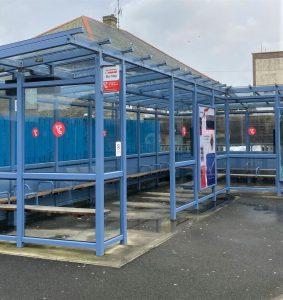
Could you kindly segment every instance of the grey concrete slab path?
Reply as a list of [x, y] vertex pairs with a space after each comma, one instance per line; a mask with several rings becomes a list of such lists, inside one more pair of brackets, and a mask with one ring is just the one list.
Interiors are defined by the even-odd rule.
[[0, 255], [0, 300], [27, 299], [179, 299], [273, 299], [283, 294], [283, 200], [266, 194], [262, 199], [253, 194], [246, 194], [239, 197], [233, 202], [205, 218], [200, 217], [198, 221], [193, 223], [186, 222], [179, 226], [177, 234], [163, 244], [119, 269], [71, 263], [51, 261], [4, 255]]

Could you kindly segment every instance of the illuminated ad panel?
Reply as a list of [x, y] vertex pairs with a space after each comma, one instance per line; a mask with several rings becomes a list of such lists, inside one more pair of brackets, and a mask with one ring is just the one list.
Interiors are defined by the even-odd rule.
[[200, 151], [199, 155], [200, 161], [200, 189], [204, 189], [210, 187], [215, 186], [216, 182], [216, 150], [215, 143], [216, 145], [215, 138], [215, 109], [210, 107], [199, 106], [199, 121], [200, 131], [199, 141]]

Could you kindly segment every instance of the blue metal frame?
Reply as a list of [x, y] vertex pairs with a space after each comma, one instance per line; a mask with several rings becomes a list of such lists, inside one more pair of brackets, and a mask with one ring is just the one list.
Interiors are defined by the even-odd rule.
[[95, 59], [95, 84], [96, 106], [96, 120], [95, 118], [96, 126], [95, 144], [96, 162], [96, 213], [96, 241], [97, 245], [96, 250], [96, 255], [100, 256], [104, 255], [105, 248], [104, 245], [104, 142], [103, 138], [104, 126], [104, 101], [102, 89], [102, 54], [103, 53], [99, 52]]
[[[218, 195], [234, 190], [271, 191], [281, 195], [282, 187], [280, 180], [280, 117], [281, 93], [283, 86], [231, 88], [191, 72], [183, 72], [176, 68], [162, 69], [166, 65], [149, 62], [145, 59], [127, 55], [128, 51], [106, 48], [99, 42], [88, 41], [77, 34], [83, 33], [82, 29], [75, 29], [0, 47], [0, 65], [5, 67], [5, 71], [16, 76], [16, 83], [0, 83], [0, 89], [17, 89], [17, 114], [11, 112], [11, 169], [0, 168], [0, 179], [16, 180], [17, 212], [17, 227], [16, 236], [0, 236], [0, 240], [16, 242], [18, 247], [22, 247], [24, 243], [30, 243], [95, 249], [98, 256], [104, 255], [106, 247], [118, 243], [127, 244], [127, 159], [137, 158], [137, 171], [140, 172], [142, 159], [152, 156], [157, 167], [165, 154], [157, 150], [157, 122], [155, 126], [155, 140], [156, 146], [153, 153], [142, 154], [140, 136], [140, 113], [154, 114], [156, 123], [158, 115], [169, 116], [169, 138], [170, 142], [169, 159], [170, 185], [170, 218], [175, 221], [178, 213], [190, 207], [199, 208], [199, 204], [210, 199], [215, 200]], [[58, 147], [55, 142], [55, 163], [41, 164], [37, 168], [49, 165], [56, 168], [54, 173], [37, 173], [35, 166], [24, 166], [24, 151], [25, 97], [24, 92], [26, 88], [62, 86], [73, 86], [70, 92], [75, 93], [81, 85], [95, 85], [95, 91], [91, 97], [95, 102], [96, 117], [95, 136], [95, 158], [92, 157], [92, 104], [88, 103], [88, 159], [76, 161], [60, 162], [58, 158]], [[25, 237], [24, 208], [24, 180], [57, 180], [96, 181], [96, 228], [96, 242], [92, 243]], [[226, 159], [226, 187], [217, 191], [214, 186], [210, 194], [203, 196], [199, 194], [199, 146], [198, 105], [207, 105], [207, 100], [212, 107], [224, 109], [225, 121], [225, 153], [217, 154], [216, 160]], [[275, 112], [275, 130], [276, 154], [249, 152], [249, 138], [245, 129], [247, 150], [243, 153], [231, 153], [229, 137], [230, 133], [230, 109], [236, 108], [269, 106], [273, 105]], [[115, 103], [115, 96], [102, 93], [102, 66], [118, 63], [121, 67], [121, 90], [119, 95], [120, 123], [122, 149], [121, 170], [105, 173], [104, 165], [113, 158], [104, 158], [104, 102]], [[231, 187], [231, 158], [251, 158], [272, 159], [276, 160], [276, 183], [274, 188], [238, 187]], [[117, 179], [120, 183], [120, 234], [105, 241], [104, 222], [104, 187], [106, 180]], [[175, 115], [191, 110], [193, 129], [193, 160], [175, 161]], [[176, 208], [176, 167], [193, 166], [193, 186], [194, 200]], [[64, 77], [55, 81], [25, 82], [25, 68], [38, 73], [53, 75], [60, 71], [55, 69], [63, 64], [77, 62], [82, 58], [91, 60], [88, 68], [74, 70], [74, 74], [66, 71], [59, 73]], [[128, 110], [137, 114], [137, 154], [126, 156], [126, 114]], [[59, 173], [59, 166], [86, 163], [89, 167], [89, 173]], [[249, 124], [249, 110], [246, 114], [246, 130]], [[96, 163], [96, 173], [92, 172], [92, 163]], [[28, 53], [35, 55], [28, 58], [21, 56]], [[14, 141], [15, 125], [16, 116], [17, 135]], [[127, 110], [127, 105], [136, 106]], [[55, 106], [55, 117], [57, 121], [57, 110]], [[10, 111], [13, 105], [10, 99]], [[139, 189], [142, 182], [138, 181]], [[63, 52], [61, 47], [65, 47]]]

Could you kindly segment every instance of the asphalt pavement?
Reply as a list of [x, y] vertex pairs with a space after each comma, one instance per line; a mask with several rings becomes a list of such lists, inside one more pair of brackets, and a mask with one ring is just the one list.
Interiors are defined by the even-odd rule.
[[273, 299], [283, 293], [283, 201], [269, 196], [259, 198], [254, 195], [241, 195], [234, 201], [206, 217], [200, 217], [199, 221], [193, 223], [185, 222], [178, 227], [178, 233], [165, 243], [119, 269], [37, 259], [4, 255], [0, 255], [0, 300], [29, 299], [136, 299], [246, 299]]

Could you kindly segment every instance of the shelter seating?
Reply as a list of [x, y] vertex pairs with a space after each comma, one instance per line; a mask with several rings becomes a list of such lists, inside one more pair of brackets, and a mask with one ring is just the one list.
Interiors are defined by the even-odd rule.
[[[236, 178], [275, 178], [276, 176], [273, 172], [275, 171], [272, 169], [261, 169], [258, 167], [256, 168], [252, 168], [244, 169], [236, 168], [238, 169], [233, 168], [231, 171], [230, 176]], [[225, 176], [224, 170], [221, 170], [220, 174]]]
[[[87, 188], [94, 187], [96, 183], [94, 182], [86, 182], [78, 184], [55, 188], [54, 181], [41, 181], [38, 183], [38, 187], [43, 184], [49, 184], [52, 188], [36, 192], [32, 192], [31, 188], [25, 183], [25, 188], [28, 192], [25, 195], [25, 199], [35, 199], [36, 205], [25, 205], [25, 211], [32, 212], [51, 214], [61, 214], [78, 215], [76, 216], [85, 215], [95, 215], [96, 211], [95, 209], [81, 208], [62, 206], [39, 205], [39, 198], [51, 195], [54, 195], [66, 192], [78, 190]], [[11, 196], [11, 192], [5, 191], [0, 193], [0, 197], [3, 196], [7, 196], [0, 199], [0, 210], [10, 212], [16, 211], [16, 195]], [[162, 169], [161, 167], [164, 163], [147, 166], [149, 171], [142, 172], [128, 175], [127, 178], [130, 180], [157, 174], [168, 171], [168, 168]], [[106, 215], [110, 214], [111, 210], [104, 210], [104, 214]], [[119, 179], [114, 179], [109, 182], [117, 182]], [[158, 169], [153, 169], [154, 167], [158, 167]]]
[[[68, 207], [50, 206], [30, 205], [25, 205], [25, 211], [41, 213], [44, 213], [49, 215], [54, 214], [61, 214], [59, 215], [65, 214], [79, 216], [85, 215], [92, 216], [96, 214], [96, 210], [91, 208], [84, 208]], [[17, 205], [15, 204], [0, 204], [0, 210], [8, 211], [13, 212], [16, 210]], [[104, 214], [107, 215], [111, 213], [111, 210], [106, 209], [105, 211], [104, 209]]]

